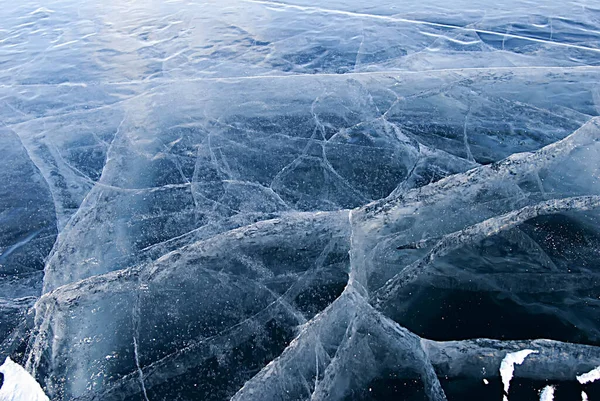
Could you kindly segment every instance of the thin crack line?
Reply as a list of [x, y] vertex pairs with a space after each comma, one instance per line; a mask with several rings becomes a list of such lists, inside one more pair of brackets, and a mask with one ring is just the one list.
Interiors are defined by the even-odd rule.
[[133, 336], [134, 350], [135, 360], [140, 382], [145, 401], [149, 401], [147, 394], [147, 393], [144, 382], [143, 372], [140, 365], [139, 360], [138, 349], [138, 345], [136, 337], [136, 335]]

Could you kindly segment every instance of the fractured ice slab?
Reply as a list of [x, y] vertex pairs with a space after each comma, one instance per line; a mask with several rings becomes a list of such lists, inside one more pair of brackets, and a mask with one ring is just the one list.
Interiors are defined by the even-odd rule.
[[[376, 310], [369, 303], [405, 325], [395, 312], [410, 304], [412, 298], [400, 296], [408, 284], [419, 283], [418, 292], [437, 282], [425, 262], [415, 262], [386, 283], [377, 278], [380, 273], [372, 263], [379, 260], [378, 251], [390, 256], [411, 250], [430, 262], [450, 251], [493, 236], [540, 216], [569, 215], [576, 240], [557, 253], [545, 249], [543, 240], [535, 248], [535, 230], [529, 233], [529, 241], [517, 236], [525, 252], [518, 257], [526, 258], [529, 251], [549, 265], [531, 266], [535, 279], [562, 280], [563, 259], [574, 272], [594, 265], [594, 232], [589, 232], [600, 208], [596, 164], [586, 162], [598, 152], [598, 125], [594, 119], [566, 139], [534, 153], [516, 155], [492, 166], [484, 166], [352, 211], [285, 213], [279, 217], [225, 232], [174, 250], [154, 262], [64, 285], [45, 295], [36, 305], [39, 334], [33, 344], [28, 366], [41, 377], [50, 394], [65, 394], [69, 397], [116, 399], [124, 394], [165, 397], [177, 388], [190, 396], [201, 390], [217, 399], [236, 392], [217, 378], [215, 384], [196, 390], [197, 379], [211, 371], [227, 373], [230, 383], [244, 383], [276, 355], [282, 354], [263, 375], [278, 384], [262, 386], [263, 372], [243, 387], [238, 396], [250, 397], [262, 388], [303, 393], [304, 389], [277, 372], [279, 364], [296, 366], [308, 384], [308, 392], [341, 399], [390, 374], [397, 380], [421, 380], [413, 390], [441, 400], [445, 397], [433, 371], [439, 376], [447, 363], [452, 367], [462, 366], [461, 359], [444, 350], [445, 364], [421, 352], [415, 363], [397, 371], [388, 371], [379, 356], [397, 334], [418, 340], [415, 336]], [[511, 281], [511, 269], [486, 277], [496, 266], [475, 265], [448, 270], [457, 277], [451, 289], [477, 287], [483, 295], [504, 288], [547, 304], [549, 317], [559, 322], [577, 322], [579, 335], [597, 342], [594, 312], [579, 304], [568, 314], [563, 303], [546, 295], [553, 291], [551, 285], [533, 286]], [[406, 223], [401, 217], [407, 209], [447, 207], [452, 196], [473, 212], [443, 224], [436, 213], [411, 213], [421, 219], [420, 230], [436, 228], [438, 232], [407, 247]], [[577, 364], [562, 361], [553, 351], [559, 351], [576, 361], [579, 347], [546, 343], [540, 361], [535, 361], [534, 378], [547, 371], [574, 379]], [[350, 361], [359, 350], [365, 364], [367, 354], [381, 370], [357, 380]], [[566, 288], [567, 296], [596, 288], [594, 281], [573, 279]], [[235, 358], [236, 349], [263, 349], [242, 365]], [[329, 327], [344, 327], [341, 322], [355, 322], [342, 332], [326, 334]], [[533, 225], [547, 234], [554, 223], [538, 221]], [[566, 182], [553, 177], [578, 170], [579, 174]], [[329, 343], [324, 350], [311, 350], [317, 340]], [[82, 365], [75, 361], [90, 359], [103, 361], [97, 365]], [[65, 359], [59, 349], [68, 349], [73, 360]], [[488, 372], [497, 371], [503, 357], [499, 355], [495, 369], [488, 365]], [[336, 291], [326, 298], [321, 298], [328, 286]], [[536, 174], [543, 177], [544, 188], [537, 187]], [[417, 352], [408, 344], [397, 352]], [[70, 372], [70, 381], [64, 382], [62, 372]], [[427, 322], [428, 316], [422, 314], [417, 322]], [[560, 373], [556, 366], [564, 366], [567, 374]], [[364, 255], [375, 255], [365, 264]], [[493, 347], [505, 347], [501, 341]], [[350, 249], [351, 263], [346, 259]]]
[[[260, 222], [200, 241], [167, 254], [150, 264], [104, 275], [64, 286], [44, 296], [36, 306], [39, 327], [43, 332], [36, 340], [35, 348], [70, 349], [71, 355], [80, 355], [71, 361], [65, 360], [59, 352], [53, 355], [33, 352], [27, 365], [45, 377], [44, 382], [50, 396], [81, 397], [94, 394], [103, 399], [141, 392], [137, 369], [140, 365], [149, 398], [165, 395], [177, 388], [186, 393], [207, 393], [202, 397], [221, 397], [232, 389], [228, 387], [207, 386], [196, 388], [190, 377], [197, 375], [214, 375], [217, 382], [242, 383], [254, 371], [260, 369], [263, 358], [271, 358], [291, 340], [296, 326], [305, 322], [321, 310], [342, 291], [347, 279], [348, 261], [348, 213], [308, 213]], [[89, 359], [99, 360], [100, 365], [89, 365], [76, 362]], [[239, 360], [242, 348], [248, 353], [247, 360]], [[68, 372], [71, 378], [65, 382], [59, 372]], [[219, 361], [219, 370], [214, 366], [215, 358]], [[54, 340], [46, 337], [55, 332]], [[133, 337], [138, 345], [135, 353]]]
[[84, 2], [54, 0], [42, 7], [29, 0], [0, 9], [0, 157], [0, 353], [26, 366], [53, 400], [390, 400], [502, 400], [502, 360], [523, 350], [536, 350], [512, 371], [511, 401], [548, 397], [594, 398], [597, 381], [580, 384], [600, 363], [600, 163], [600, 30], [595, 2], [455, 0], [447, 5], [431, 0], [395, 2], [227, 0], [218, 2]]
[[[49, 259], [45, 281], [46, 291], [74, 280], [137, 264], [145, 250], [198, 229], [214, 232], [294, 210], [308, 211], [350, 208], [437, 181], [442, 178], [521, 151], [534, 150], [562, 138], [584, 124], [595, 111], [588, 106], [594, 95], [588, 89], [597, 78], [594, 72], [580, 72], [578, 85], [570, 85], [571, 74], [551, 73], [559, 97], [550, 103], [545, 97], [530, 95], [533, 85], [545, 86], [549, 71], [513, 72], [436, 72], [402, 78], [379, 74], [347, 78], [310, 76], [234, 81], [204, 81], [172, 84], [126, 102], [127, 114], [115, 129], [99, 181], [87, 180], [91, 187], [77, 212], [64, 228]], [[179, 110], [168, 108], [174, 96], [187, 106]], [[90, 247], [75, 246], [83, 237], [90, 238]], [[514, 89], [527, 84], [528, 92], [513, 94]], [[424, 110], [437, 109], [435, 116], [425, 118]], [[511, 114], [511, 126], [502, 118], [504, 114]], [[29, 129], [26, 122], [18, 128]]]

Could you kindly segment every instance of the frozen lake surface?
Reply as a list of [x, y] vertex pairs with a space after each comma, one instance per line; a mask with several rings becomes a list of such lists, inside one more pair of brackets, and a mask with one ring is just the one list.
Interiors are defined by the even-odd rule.
[[32, 374], [52, 401], [393, 400], [592, 400], [600, 398], [600, 320], [600, 4], [596, 1], [451, 0], [295, 1], [228, 0], [205, 2], [154, 0], [24, 2], [1, 4], [0, 18], [0, 359], [11, 358]]

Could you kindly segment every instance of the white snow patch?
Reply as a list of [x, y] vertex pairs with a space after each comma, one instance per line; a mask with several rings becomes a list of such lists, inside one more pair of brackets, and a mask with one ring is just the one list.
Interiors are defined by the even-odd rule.
[[507, 354], [502, 361], [500, 367], [500, 373], [504, 387], [505, 394], [503, 400], [508, 401], [507, 395], [510, 386], [510, 382], [513, 376], [515, 364], [521, 365], [527, 356], [533, 353], [537, 353], [538, 351], [527, 349], [516, 352]]
[[49, 399], [45, 394], [40, 386], [30, 374], [18, 364], [7, 357], [3, 365], [0, 366], [0, 371], [4, 376], [4, 381], [0, 391], [0, 401], [49, 401]]
[[554, 395], [555, 387], [550, 385], [544, 387], [540, 395], [540, 401], [553, 401], [554, 399]]
[[582, 400], [583, 401], [588, 401], [588, 397], [587, 395], [583, 390], [581, 394]]
[[589, 372], [585, 373], [581, 375], [577, 376], [577, 380], [582, 384], [588, 383], [589, 382], [593, 382], [600, 379], [600, 366], [599, 366]]

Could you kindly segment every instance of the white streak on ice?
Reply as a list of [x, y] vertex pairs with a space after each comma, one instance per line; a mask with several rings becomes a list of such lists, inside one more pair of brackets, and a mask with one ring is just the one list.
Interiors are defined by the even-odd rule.
[[133, 336], [134, 352], [135, 360], [138, 373], [139, 376], [140, 384], [144, 397], [145, 401], [149, 401], [145, 385], [144, 380], [143, 372], [140, 365], [139, 360], [138, 348], [137, 337], [136, 335]]
[[18, 364], [7, 357], [4, 363], [0, 368], [0, 373], [4, 374], [4, 381], [0, 391], [0, 401], [50, 401], [40, 386], [30, 374]]
[[503, 400], [508, 401], [507, 395], [510, 386], [510, 382], [513, 376], [515, 364], [521, 365], [527, 356], [533, 353], [537, 353], [538, 351], [527, 349], [516, 352], [507, 354], [502, 361], [500, 367], [500, 372], [502, 380], [504, 386], [504, 390], [505, 394]]
[[599, 366], [589, 372], [585, 373], [581, 375], [577, 376], [577, 380], [582, 384], [588, 383], [589, 382], [593, 382], [600, 379], [600, 366]]
[[554, 399], [554, 392], [555, 390], [554, 386], [549, 385], [544, 387], [540, 395], [540, 401], [553, 401]]
[[339, 15], [354, 18], [363, 18], [379, 20], [395, 23], [402, 23], [426, 26], [461, 31], [480, 33], [506, 38], [517, 39], [550, 45], [590, 51], [599, 53], [600, 49], [596, 48], [580, 45], [563, 42], [558, 42], [551, 40], [509, 33], [510, 32], [499, 32], [491, 30], [482, 29], [472, 26], [461, 26], [422, 20], [418, 20], [386, 15], [375, 14], [324, 8], [312, 6], [306, 6], [282, 3], [266, 0], [245, 0], [246, 2], [264, 5], [270, 7], [278, 7], [282, 9], [288, 9], [311, 13], [315, 13]]
[[582, 401], [588, 401], [588, 397], [586, 393], [583, 390], [581, 394], [582, 398]]

